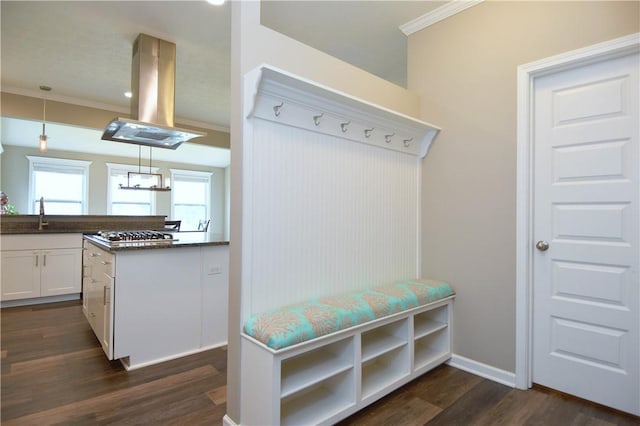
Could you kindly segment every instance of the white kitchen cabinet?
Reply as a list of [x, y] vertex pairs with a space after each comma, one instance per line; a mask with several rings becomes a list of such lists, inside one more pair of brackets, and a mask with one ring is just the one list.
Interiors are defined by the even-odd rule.
[[120, 359], [127, 369], [134, 369], [194, 353], [226, 344], [227, 338], [228, 262], [228, 245], [198, 246], [200, 245], [141, 249], [135, 247], [108, 251], [85, 239], [84, 246], [84, 279], [83, 308], [86, 317], [109, 359]]
[[23, 235], [2, 235], [2, 249], [0, 253], [2, 267], [1, 280], [1, 293], [2, 301], [36, 298], [81, 293], [81, 272], [82, 252], [81, 248], [82, 234], [49, 234], [45, 235], [25, 234]]
[[99, 248], [85, 241], [84, 246], [83, 285], [84, 289], [83, 298], [83, 311], [105, 353], [109, 359], [113, 359], [113, 306], [112, 302], [115, 288], [115, 256], [107, 251]]

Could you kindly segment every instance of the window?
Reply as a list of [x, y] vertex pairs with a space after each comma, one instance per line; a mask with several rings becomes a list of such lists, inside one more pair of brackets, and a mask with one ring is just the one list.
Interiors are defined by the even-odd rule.
[[42, 196], [45, 202], [45, 214], [76, 215], [87, 214], [88, 208], [88, 173], [91, 162], [85, 161], [56, 158], [27, 156], [29, 163], [29, 214], [39, 214], [39, 201]]
[[[135, 181], [128, 182], [128, 172], [139, 172], [139, 166], [107, 163], [108, 175], [107, 212], [110, 215], [127, 215], [134, 216], [155, 214], [155, 192], [147, 190], [129, 190], [121, 189], [119, 185], [126, 186], [133, 186], [139, 183], [141, 187], [148, 187], [156, 182], [151, 176], [132, 175], [132, 179], [135, 176]], [[151, 172], [155, 173], [158, 168], [152, 168]], [[146, 169], [145, 172], [150, 171]]]
[[211, 181], [212, 173], [183, 170], [171, 169], [172, 207], [171, 217], [175, 220], [181, 220], [181, 230], [197, 230], [201, 222], [205, 222], [210, 219]]

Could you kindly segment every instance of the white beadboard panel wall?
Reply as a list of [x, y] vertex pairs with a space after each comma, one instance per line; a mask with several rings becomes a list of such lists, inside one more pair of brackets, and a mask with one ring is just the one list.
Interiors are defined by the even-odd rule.
[[416, 277], [417, 271], [418, 201], [418, 162], [417, 157], [355, 143], [346, 143], [341, 139], [267, 121], [256, 119], [254, 123], [253, 158], [252, 204], [251, 219], [253, 223], [251, 265], [252, 274], [250, 311], [254, 313], [324, 295], [335, 294], [401, 279]]
[[337, 294], [404, 279], [414, 278], [419, 275], [420, 160], [439, 131], [437, 127], [368, 103], [268, 66], [263, 66], [245, 76], [246, 87], [255, 88], [255, 93], [245, 93], [246, 111], [251, 111], [244, 124], [243, 157], [242, 317], [246, 320], [251, 315], [313, 298]]

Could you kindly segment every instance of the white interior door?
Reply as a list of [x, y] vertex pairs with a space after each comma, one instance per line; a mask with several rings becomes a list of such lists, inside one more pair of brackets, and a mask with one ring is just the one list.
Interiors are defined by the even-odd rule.
[[533, 231], [534, 243], [538, 242], [533, 257], [533, 382], [635, 414], [640, 414], [639, 347], [639, 232], [640, 166], [638, 57], [636, 53], [542, 76], [534, 80], [533, 136], [534, 140], [534, 208]]

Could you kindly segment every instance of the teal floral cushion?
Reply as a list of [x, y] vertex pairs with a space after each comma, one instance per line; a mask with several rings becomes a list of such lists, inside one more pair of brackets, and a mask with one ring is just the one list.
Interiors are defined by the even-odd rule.
[[291, 305], [254, 315], [245, 322], [244, 327], [245, 333], [273, 349], [279, 349], [308, 340], [425, 304], [453, 295], [454, 292], [448, 283], [432, 280], [407, 280], [337, 296], [317, 298], [305, 303]]

